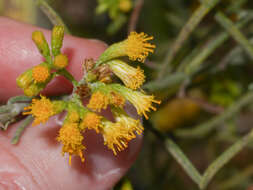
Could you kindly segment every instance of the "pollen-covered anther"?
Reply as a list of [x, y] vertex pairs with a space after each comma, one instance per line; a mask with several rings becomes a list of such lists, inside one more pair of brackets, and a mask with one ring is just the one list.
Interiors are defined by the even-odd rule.
[[35, 82], [36, 83], [40, 83], [44, 82], [48, 79], [50, 75], [50, 71], [49, 70], [46, 66], [38, 65], [39, 66], [35, 66], [32, 70], [32, 76]]
[[85, 160], [83, 155], [83, 151], [85, 148], [82, 143], [83, 139], [81, 132], [80, 132], [76, 123], [66, 123], [60, 130], [58, 135], [57, 140], [63, 144], [62, 152], [63, 156], [66, 152], [67, 153], [69, 154], [69, 163], [71, 166], [71, 157], [72, 155], [76, 155], [80, 157], [82, 162]]
[[[36, 118], [35, 119], [32, 125], [36, 125], [40, 123], [45, 123], [49, 118], [55, 114], [54, 107], [51, 101], [45, 97], [43, 96], [41, 96], [41, 99], [32, 99], [32, 102], [30, 106], [24, 108], [25, 111], [28, 111], [27, 112], [23, 112], [23, 115], [27, 115], [29, 114], [34, 115], [32, 116]], [[29, 111], [26, 110], [31, 110]]]
[[134, 60], [133, 61], [137, 60], [141, 62], [144, 62], [149, 53], [153, 53], [154, 51], [155, 45], [148, 43], [148, 41], [153, 39], [153, 37], [146, 34], [142, 32], [141, 33], [131, 32], [126, 41], [125, 40], [126, 46], [126, 50], [128, 57], [129, 55], [130, 60]]
[[88, 105], [86, 106], [89, 108], [95, 111], [96, 111], [100, 112], [102, 108], [103, 109], [106, 109], [109, 103], [109, 97], [103, 93], [99, 91], [95, 92], [92, 95]]
[[96, 113], [90, 112], [86, 114], [81, 124], [80, 123], [80, 127], [83, 131], [86, 128], [90, 129], [89, 130], [93, 129], [98, 133], [99, 133], [99, 129], [101, 121], [101, 116], [97, 115]]

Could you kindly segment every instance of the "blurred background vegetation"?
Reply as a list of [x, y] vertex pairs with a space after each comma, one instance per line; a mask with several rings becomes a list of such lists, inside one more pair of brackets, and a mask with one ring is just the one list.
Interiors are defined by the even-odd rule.
[[[60, 16], [73, 35], [89, 38], [97, 38], [109, 44], [124, 39], [130, 30], [142, 31], [155, 37], [154, 42], [157, 47], [154, 55], [141, 66], [145, 71], [147, 79], [144, 89], [158, 96], [163, 102], [155, 113], [150, 114], [150, 121], [143, 121], [146, 128], [142, 150], [136, 162], [126, 175], [114, 188], [122, 190], [186, 190], [204, 189], [217, 190], [236, 190], [253, 189], [253, 148], [251, 133], [253, 118], [253, 86], [252, 82], [253, 66], [253, 2], [249, 0], [163, 0], [156, 1], [152, 0], [48, 0], [46, 1]], [[46, 28], [51, 29], [53, 25], [45, 14], [36, 3], [45, 1], [25, 0], [0, 0], [0, 15], [5, 16]]]

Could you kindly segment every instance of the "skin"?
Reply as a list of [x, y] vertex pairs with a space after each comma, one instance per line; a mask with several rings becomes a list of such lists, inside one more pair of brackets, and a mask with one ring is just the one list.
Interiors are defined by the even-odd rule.
[[[141, 135], [131, 141], [128, 148], [116, 156], [104, 145], [102, 137], [94, 131], [89, 131], [84, 134], [84, 143], [86, 147], [84, 154], [86, 160], [83, 164], [78, 157], [72, 156], [72, 166], [68, 165], [68, 155], [61, 156], [61, 145], [55, 140], [59, 131], [63, 116], [59, 115], [51, 118], [46, 124], [33, 127], [29, 126], [22, 137], [20, 142], [16, 145], [11, 145], [10, 141], [18, 125], [18, 123], [9, 127], [7, 131], [0, 132], [0, 189], [27, 189], [25, 190], [36, 189], [72, 190], [87, 189], [98, 190], [109, 189], [120, 179], [135, 160], [141, 145]], [[31, 35], [34, 30], [42, 30], [46, 37], [47, 41], [50, 41], [50, 31], [46, 30], [5, 18], [0, 16], [0, 102], [4, 102], [11, 96], [21, 95], [22, 91], [17, 88], [15, 79], [20, 74], [32, 66], [39, 64], [43, 59], [37, 50], [31, 39]], [[81, 76], [81, 63], [86, 58], [92, 58], [97, 59], [107, 46], [103, 43], [96, 40], [88, 40], [66, 35], [64, 39], [63, 52], [68, 55], [70, 62], [68, 69], [78, 80]], [[70, 93], [72, 89], [71, 84], [63, 78], [59, 77], [51, 82], [43, 93], [47, 95], [58, 95], [62, 93]]]

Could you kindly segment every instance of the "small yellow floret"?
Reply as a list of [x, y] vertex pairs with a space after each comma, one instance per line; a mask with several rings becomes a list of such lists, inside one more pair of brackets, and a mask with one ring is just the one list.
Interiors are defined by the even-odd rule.
[[130, 100], [132, 104], [136, 107], [138, 115], [144, 115], [145, 118], [148, 119], [148, 115], [145, 113], [148, 112], [151, 110], [156, 111], [156, 108], [151, 104], [154, 103], [160, 104], [161, 102], [162, 101], [155, 100], [153, 95], [149, 95], [139, 94], [139, 92], [136, 92], [135, 95], [132, 96], [131, 100]]
[[139, 67], [135, 68], [131, 66], [130, 66], [124, 62], [119, 60], [115, 60], [108, 63], [114, 74], [117, 76], [122, 80], [126, 87], [136, 90], [138, 88], [144, 83], [145, 79], [144, 71]]
[[132, 138], [133, 137], [129, 136], [127, 129], [120, 123], [113, 123], [109, 121], [103, 121], [103, 128], [101, 132], [102, 132], [104, 140], [104, 144], [110, 149], [113, 151], [114, 155], [117, 155], [117, 151], [121, 151], [127, 148], [128, 146], [128, 140], [129, 142]]
[[138, 67], [136, 68], [138, 69], [133, 70], [133, 72], [130, 71], [129, 70], [127, 78], [126, 76], [124, 81], [123, 79], [124, 84], [125, 82], [126, 87], [136, 90], [135, 89], [139, 88], [143, 83], [144, 83], [145, 79], [144, 71]]
[[36, 84], [37, 81], [39, 83], [44, 82], [48, 79], [50, 75], [50, 71], [49, 70], [46, 66], [38, 65], [39, 66], [35, 66], [32, 70], [32, 76]]
[[71, 166], [71, 157], [72, 155], [76, 155], [80, 157], [82, 162], [85, 160], [83, 155], [83, 151], [85, 148], [82, 143], [83, 139], [81, 132], [80, 132], [76, 123], [67, 123], [60, 129], [59, 133], [59, 137], [58, 135], [57, 140], [63, 144], [62, 152], [63, 156], [66, 152], [67, 153], [69, 154], [69, 163]]
[[115, 117], [115, 121], [121, 124], [127, 131], [130, 139], [131, 138], [136, 138], [135, 132], [136, 133], [139, 135], [142, 134], [142, 133], [144, 129], [140, 121], [141, 120], [136, 120], [130, 117], [123, 112], [118, 109], [114, 109], [113, 112]]
[[54, 66], [58, 68], [59, 69], [65, 68], [68, 64], [68, 59], [66, 55], [60, 54], [56, 56], [54, 60]]
[[155, 103], [160, 104], [161, 102], [162, 101], [155, 100], [153, 95], [147, 95], [139, 91], [134, 91], [130, 89], [121, 87], [118, 87], [114, 89], [117, 90], [133, 105], [136, 109], [138, 114], [140, 115], [144, 115], [145, 118], [148, 119], [146, 112], [150, 112], [148, 111], [152, 110], [156, 111], [156, 108], [151, 104]]
[[49, 118], [55, 114], [54, 107], [51, 101], [45, 97], [43, 96], [41, 96], [41, 99], [32, 99], [32, 104], [29, 106], [24, 108], [24, 110], [30, 110], [29, 112], [25, 112], [22, 114], [26, 115], [30, 114], [34, 116], [32, 117], [35, 117], [35, 119], [32, 125], [36, 125], [40, 123], [45, 123]]
[[92, 112], [90, 112], [86, 114], [80, 126], [80, 127], [83, 131], [86, 128], [90, 129], [94, 129], [98, 134], [99, 132], [99, 128], [101, 121], [101, 116], [98, 115]]
[[103, 109], [106, 109], [109, 103], [109, 97], [104, 94], [98, 91], [94, 93], [93, 93], [90, 100], [88, 105], [86, 106], [89, 108], [95, 111], [96, 111], [100, 112], [102, 108]]
[[148, 37], [148, 35], [142, 32], [141, 33], [131, 32], [126, 41], [125, 42], [126, 44], [125, 49], [126, 47], [126, 52], [129, 57], [129, 59], [134, 61], [137, 60], [141, 62], [144, 62], [149, 53], [153, 53], [154, 51], [155, 45], [149, 43], [146, 41], [152, 40], [153, 38], [152, 36]]

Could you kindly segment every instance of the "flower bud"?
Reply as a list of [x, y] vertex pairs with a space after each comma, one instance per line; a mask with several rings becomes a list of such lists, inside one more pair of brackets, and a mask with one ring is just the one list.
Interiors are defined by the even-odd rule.
[[20, 75], [19, 76], [16, 80], [16, 82], [18, 86], [19, 87], [23, 89], [27, 88], [32, 82], [33, 80], [32, 75], [32, 71], [33, 70], [29, 69]]
[[41, 90], [45, 87], [45, 85], [33, 84], [31, 84], [31, 85], [24, 89], [24, 94], [29, 97], [32, 97], [38, 95]]
[[50, 50], [47, 42], [42, 32], [40, 31], [36, 31], [32, 33], [32, 39], [36, 45], [41, 54], [45, 57], [51, 56], [50, 55]]
[[68, 64], [68, 57], [66, 55], [60, 54], [56, 56], [54, 60], [54, 63], [53, 64], [56, 69], [61, 69], [65, 68]]
[[56, 56], [60, 54], [60, 49], [61, 49], [64, 36], [64, 27], [62, 26], [56, 26], [53, 28], [52, 35], [51, 43], [52, 53], [55, 57]]

